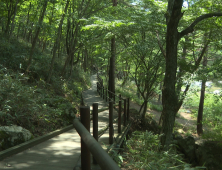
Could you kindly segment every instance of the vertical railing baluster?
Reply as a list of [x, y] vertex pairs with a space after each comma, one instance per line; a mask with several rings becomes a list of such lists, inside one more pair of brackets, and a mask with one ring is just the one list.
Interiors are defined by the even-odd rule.
[[[97, 142], [98, 140], [98, 103], [93, 103], [93, 137], [94, 137]], [[97, 163], [94, 157], [93, 158], [93, 163], [96, 164]]]
[[109, 144], [113, 144], [113, 136], [114, 132], [113, 127], [113, 103], [111, 100], [109, 103]]
[[121, 104], [122, 106], [121, 95], [120, 93], [119, 96], [119, 107], [118, 120], [118, 133], [121, 133], [121, 113], [122, 109], [120, 108], [122, 108]]
[[[86, 145], [81, 138], [81, 169], [84, 170], [90, 170], [91, 168], [91, 156], [90, 151]], [[80, 109], [80, 114], [81, 122], [90, 133], [90, 107], [86, 106], [81, 106]]]
[[129, 105], [130, 101], [128, 97], [127, 102], [127, 121], [129, 121]]
[[123, 123], [125, 127], [126, 125], [126, 99], [124, 99], [124, 122]]

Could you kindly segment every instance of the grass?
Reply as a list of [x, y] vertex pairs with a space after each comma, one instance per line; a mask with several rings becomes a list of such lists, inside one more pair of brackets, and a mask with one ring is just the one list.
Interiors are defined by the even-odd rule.
[[191, 165], [188, 164], [184, 162], [184, 160], [182, 156], [176, 153], [176, 150], [172, 148], [168, 151], [160, 151], [160, 147], [161, 147], [159, 139], [160, 135], [155, 135], [151, 132], [145, 131], [147, 132], [135, 131], [132, 135], [130, 139], [126, 141], [126, 144], [124, 149], [124, 153], [125, 154], [121, 155], [123, 160], [122, 163], [122, 167], [120, 168], [124, 168], [130, 170], [138, 170], [142, 169], [153, 170], [165, 170], [169, 169], [178, 170], [190, 169], [194, 170], [199, 168], [191, 168]]

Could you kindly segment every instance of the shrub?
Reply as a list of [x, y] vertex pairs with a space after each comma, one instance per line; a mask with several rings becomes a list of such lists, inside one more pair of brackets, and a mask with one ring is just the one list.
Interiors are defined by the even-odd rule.
[[182, 170], [186, 169], [187, 170], [194, 170], [198, 168], [193, 168], [188, 164], [184, 162], [182, 156], [177, 154], [175, 150], [165, 151], [159, 151], [159, 150], [161, 146], [159, 140], [159, 135], [155, 135], [151, 132], [145, 131], [147, 132], [135, 131], [132, 135], [131, 139], [127, 140], [126, 143], [126, 155], [122, 158], [128, 161], [126, 165], [128, 169], [137, 170], [143, 169], [152, 170], [168, 170], [166, 169]]

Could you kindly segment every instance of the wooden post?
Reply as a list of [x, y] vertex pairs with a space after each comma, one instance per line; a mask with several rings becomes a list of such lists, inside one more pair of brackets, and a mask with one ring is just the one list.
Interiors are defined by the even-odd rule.
[[101, 98], [103, 95], [103, 80], [101, 80]]
[[112, 93], [109, 91], [111, 90], [108, 91], [109, 95], [109, 103], [111, 101], [112, 97]]
[[114, 91], [113, 97], [114, 105], [115, 103], [115, 99], [116, 95]]
[[[91, 156], [90, 151], [82, 139], [81, 140], [81, 169], [84, 170], [90, 170], [91, 168]], [[81, 106], [80, 108], [80, 112], [81, 122], [90, 133], [90, 107], [86, 106]]]
[[[97, 142], [98, 140], [98, 103], [93, 103], [93, 137], [94, 137]], [[93, 158], [93, 163], [96, 164], [97, 163], [94, 157]]]
[[85, 143], [88, 147], [92, 154], [93, 155], [94, 155], [98, 164], [100, 165], [101, 169], [106, 170], [121, 170], [111, 157], [108, 154], [101, 146], [91, 135], [82, 124], [78, 119], [74, 119], [73, 121], [73, 125], [76, 130], [82, 138], [83, 139]]
[[108, 89], [106, 87], [106, 103], [108, 100]]
[[109, 144], [113, 144], [113, 136], [114, 132], [113, 127], [113, 103], [111, 100], [109, 103]]
[[127, 102], [127, 121], [129, 121], [129, 107], [130, 99], [128, 97]]
[[122, 103], [121, 98], [121, 93], [119, 96], [119, 106], [118, 119], [118, 133], [121, 133], [121, 114], [122, 108], [121, 107]]
[[125, 127], [126, 125], [126, 99], [124, 99], [124, 122], [123, 123]]
[[105, 89], [103, 85], [103, 98], [104, 100], [105, 98], [105, 90], [104, 89]]

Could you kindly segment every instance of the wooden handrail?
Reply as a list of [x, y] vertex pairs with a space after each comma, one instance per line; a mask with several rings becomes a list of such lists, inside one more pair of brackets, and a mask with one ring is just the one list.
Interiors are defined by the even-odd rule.
[[[94, 157], [96, 161], [100, 166], [102, 169], [103, 170], [121, 170], [118, 166], [105, 150], [103, 150], [103, 149], [97, 141], [93, 138], [89, 132], [78, 119], [75, 118], [73, 121], [73, 125], [74, 127], [81, 137], [81, 139], [90, 151]], [[84, 170], [83, 168], [82, 170]]]

